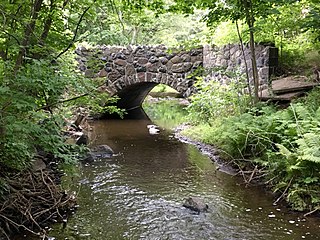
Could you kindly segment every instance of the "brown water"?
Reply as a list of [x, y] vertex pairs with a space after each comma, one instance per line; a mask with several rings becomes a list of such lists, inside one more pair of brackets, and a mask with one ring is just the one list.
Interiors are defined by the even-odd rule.
[[[82, 167], [79, 183], [79, 208], [75, 215], [70, 218], [65, 228], [57, 224], [50, 233], [51, 239], [92, 239], [97, 240], [136, 239], [175, 239], [179, 240], [232, 239], [264, 239], [320, 239], [320, 221], [312, 218], [304, 218], [298, 214], [286, 212], [285, 208], [272, 205], [273, 200], [271, 196], [258, 188], [245, 188], [240, 178], [231, 176], [216, 170], [215, 165], [205, 156], [192, 146], [181, 142], [175, 139], [170, 131], [162, 129], [159, 135], [150, 135], [146, 126], [151, 122], [144, 120], [109, 120], [94, 122], [91, 136], [94, 140], [93, 145], [107, 144], [113, 148], [117, 155], [111, 159], [102, 159]], [[181, 206], [187, 196], [197, 196], [203, 199], [209, 206], [209, 212], [197, 215]]]
[[[273, 240], [320, 239], [320, 219], [304, 218], [302, 214], [292, 213], [280, 206], [272, 206], [273, 197], [257, 187], [245, 188], [242, 179], [216, 170], [216, 166], [193, 146], [177, 141], [170, 130], [161, 129], [159, 135], [150, 135], [146, 126], [152, 122], [146, 120], [108, 120], [92, 122], [93, 131], [89, 134], [93, 141], [92, 145], [106, 144], [112, 147], [117, 155], [110, 159], [103, 159], [81, 166], [79, 176], [75, 177], [67, 176], [65, 184], [78, 191], [78, 202], [80, 207], [68, 221], [66, 225], [55, 225], [49, 233], [51, 240], [119, 240], [125, 239], [132, 240], [140, 239], [149, 240], [231, 240], [235, 239], [250, 240]], [[169, 102], [162, 104], [154, 104], [147, 106], [149, 115], [157, 125], [170, 129], [176, 124], [180, 122], [185, 113], [176, 105]], [[183, 207], [184, 197], [197, 196], [203, 199], [209, 206], [209, 211], [198, 215]], [[17, 239], [32, 239], [28, 236]]]

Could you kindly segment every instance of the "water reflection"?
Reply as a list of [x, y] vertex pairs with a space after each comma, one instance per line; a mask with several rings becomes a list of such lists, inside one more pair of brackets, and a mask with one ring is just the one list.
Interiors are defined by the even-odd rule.
[[[272, 196], [257, 187], [245, 188], [241, 179], [218, 171], [212, 162], [194, 147], [177, 141], [168, 129], [183, 121], [185, 111], [170, 102], [145, 106], [146, 111], [154, 123], [160, 126], [160, 135], [150, 135], [146, 125], [151, 124], [150, 119], [140, 120], [116, 120], [96, 121], [92, 123], [93, 131], [89, 133], [92, 140], [91, 145], [107, 144], [118, 154], [111, 159], [99, 160], [81, 167], [81, 173], [78, 179], [74, 180], [74, 189], [78, 191], [78, 202], [80, 207], [74, 216], [69, 219], [66, 228], [62, 225], [55, 225], [49, 236], [56, 240], [69, 239], [107, 240], [138, 239], [163, 240], [167, 239], [180, 240], [225, 240], [241, 239], [250, 240], [266, 240], [319, 239], [320, 223], [318, 219], [303, 219], [300, 214], [287, 213], [285, 208], [277, 206], [272, 206]], [[197, 196], [203, 199], [209, 206], [209, 212], [197, 215], [181, 206], [185, 197]], [[19, 239], [32, 239], [28, 237]]]
[[[92, 135], [94, 140], [91, 145], [107, 144], [113, 148], [118, 155], [111, 159], [98, 160], [91, 164], [84, 166], [80, 181], [81, 189], [78, 196], [80, 208], [77, 212], [69, 221], [66, 228], [62, 229], [57, 226], [50, 234], [58, 239], [94, 239], [98, 240], [115, 239], [210, 239], [318, 239], [319, 222], [306, 221], [293, 214], [286, 214], [283, 210], [271, 205], [272, 199], [269, 195], [257, 188], [244, 188], [241, 179], [227, 175], [218, 171], [209, 159], [192, 146], [180, 142], [173, 138], [170, 132], [162, 129], [159, 135], [150, 135], [147, 128], [151, 121], [145, 120], [127, 120], [121, 121], [94, 121]], [[209, 206], [209, 212], [204, 214], [196, 215], [189, 210], [182, 207], [183, 199], [189, 196], [200, 196]], [[273, 213], [276, 218], [269, 218]]]
[[186, 117], [187, 112], [185, 108], [186, 106], [186, 100], [182, 99], [178, 99], [167, 101], [169, 100], [160, 100], [150, 99], [144, 103], [143, 107], [146, 113], [150, 118], [155, 123], [167, 129], [171, 129], [182, 123], [186, 120], [185, 115]]

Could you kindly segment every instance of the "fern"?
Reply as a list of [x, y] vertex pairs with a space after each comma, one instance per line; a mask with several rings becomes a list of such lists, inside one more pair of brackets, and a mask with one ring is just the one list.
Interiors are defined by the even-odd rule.
[[309, 161], [320, 164], [320, 135], [313, 133], [305, 133], [302, 138], [297, 140], [296, 141], [299, 147], [298, 149], [299, 159]]

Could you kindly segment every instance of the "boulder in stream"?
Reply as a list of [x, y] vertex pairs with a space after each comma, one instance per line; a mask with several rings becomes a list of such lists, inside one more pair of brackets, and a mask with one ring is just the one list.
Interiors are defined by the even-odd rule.
[[188, 197], [190, 198], [186, 198], [184, 203], [183, 206], [189, 209], [198, 213], [203, 212], [207, 212], [208, 208], [208, 205], [203, 202], [200, 198], [196, 197]]
[[104, 158], [108, 158], [108, 156], [111, 157], [114, 153], [114, 151], [107, 145], [99, 145], [95, 147], [90, 151], [93, 153], [97, 155], [97, 157]]
[[87, 154], [82, 160], [82, 162], [88, 163], [92, 162], [97, 159], [103, 159], [110, 158], [113, 156], [114, 152], [108, 145], [98, 145], [90, 150]]

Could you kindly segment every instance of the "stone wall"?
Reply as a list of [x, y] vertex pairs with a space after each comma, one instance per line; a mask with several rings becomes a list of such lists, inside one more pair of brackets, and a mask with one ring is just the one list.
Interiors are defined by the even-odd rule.
[[[80, 69], [88, 77], [98, 77], [105, 78], [106, 82], [104, 89], [112, 95], [117, 94], [120, 99], [117, 103], [119, 107], [127, 109], [134, 109], [140, 106], [146, 96], [153, 87], [160, 83], [165, 84], [177, 90], [182, 96], [188, 97], [195, 91], [194, 78], [189, 75], [202, 66], [209, 72], [207, 79], [211, 80], [213, 79], [225, 83], [232, 81], [234, 73], [230, 75], [225, 70], [232, 72], [238, 72], [245, 76], [245, 60], [248, 64], [250, 77], [252, 82], [252, 73], [250, 51], [247, 45], [245, 48], [245, 59], [239, 45], [228, 45], [221, 47], [216, 47], [206, 46], [188, 51], [170, 51], [164, 46], [159, 46], [130, 46], [126, 47], [108, 46], [99, 46], [88, 49], [84, 47], [78, 47], [76, 51]], [[257, 45], [256, 50], [257, 62], [261, 85], [267, 83], [277, 64], [278, 58], [278, 49], [268, 45]], [[217, 67], [224, 69], [223, 71], [215, 71]]]
[[203, 59], [203, 49], [201, 48], [188, 51], [182, 51], [170, 52], [164, 45], [159, 46], [137, 46], [119, 47], [101, 46], [91, 49], [87, 49], [84, 47], [78, 47], [76, 52], [79, 56], [77, 59], [80, 65], [80, 69], [89, 77], [106, 77], [107, 90], [112, 94], [118, 93], [124, 88], [137, 83], [147, 82], [158, 83], [162, 83], [168, 85], [176, 90], [186, 97], [190, 95], [193, 91], [193, 80], [185, 77], [202, 65]]
[[[211, 77], [215, 77], [224, 83], [230, 80], [226, 77], [219, 75], [215, 75], [214, 67], [221, 67], [227, 71], [232, 71], [239, 70], [240, 73], [245, 74], [245, 62], [247, 62], [249, 73], [250, 80], [252, 81], [252, 72], [250, 50], [248, 44], [244, 48], [244, 57], [239, 44], [230, 44], [225, 46], [221, 47], [205, 45], [203, 49], [203, 64], [204, 68], [208, 69], [212, 68]], [[269, 79], [271, 75], [275, 73], [275, 69], [278, 64], [278, 49], [271, 45], [260, 44], [255, 48], [260, 85], [267, 84]]]

